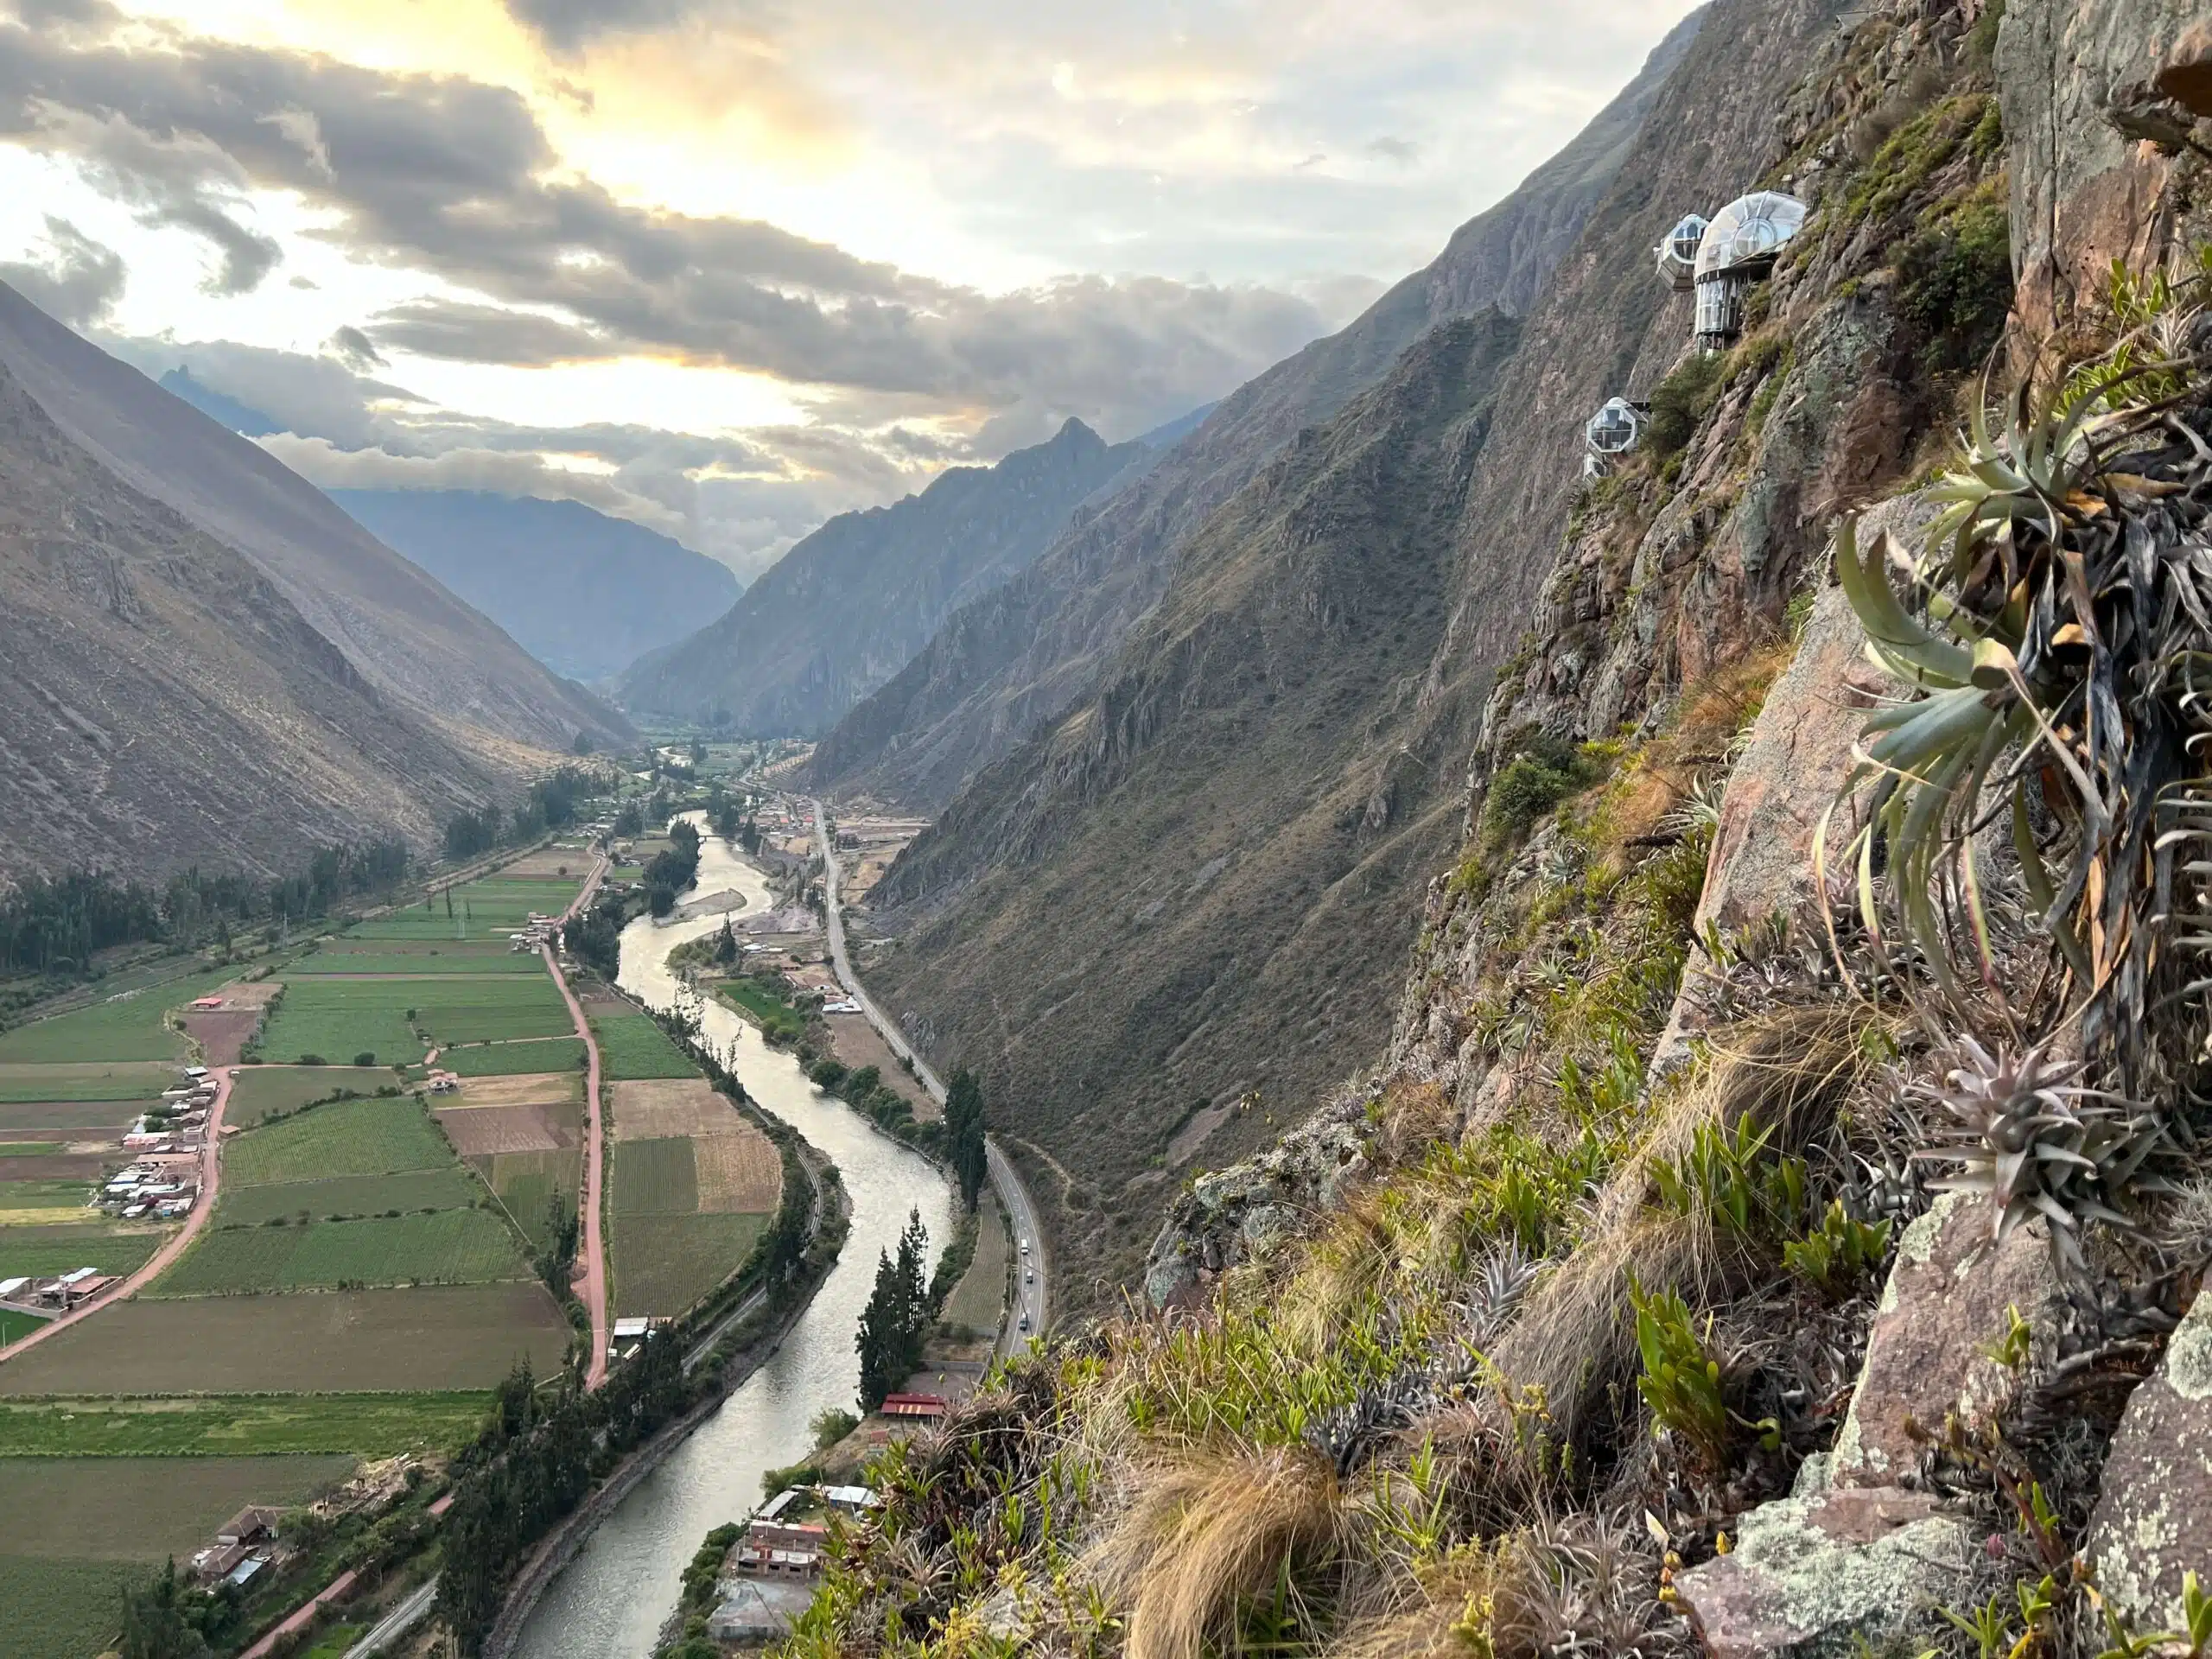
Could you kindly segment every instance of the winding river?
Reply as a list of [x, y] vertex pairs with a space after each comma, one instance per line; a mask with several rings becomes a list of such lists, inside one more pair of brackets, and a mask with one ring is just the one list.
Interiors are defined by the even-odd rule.
[[[854, 1336], [874, 1278], [879, 1249], [893, 1249], [910, 1210], [918, 1206], [934, 1243], [941, 1243], [951, 1224], [950, 1185], [933, 1166], [813, 1086], [791, 1055], [768, 1047], [754, 1027], [716, 1001], [702, 1009], [702, 1037], [716, 1051], [734, 1051], [734, 1070], [755, 1103], [796, 1128], [838, 1165], [852, 1204], [851, 1233], [838, 1264], [777, 1352], [621, 1503], [550, 1587], [521, 1632], [518, 1659], [644, 1659], [678, 1594], [682, 1571], [711, 1527], [742, 1517], [759, 1503], [763, 1471], [797, 1461], [811, 1447], [810, 1419], [826, 1407], [852, 1408], [859, 1378]], [[621, 935], [620, 985], [655, 1008], [671, 1007], [687, 993], [665, 963], [674, 947], [721, 927], [721, 914], [662, 925], [640, 917]], [[702, 839], [697, 895], [741, 891], [747, 912], [772, 907], [765, 879], [717, 838]]]

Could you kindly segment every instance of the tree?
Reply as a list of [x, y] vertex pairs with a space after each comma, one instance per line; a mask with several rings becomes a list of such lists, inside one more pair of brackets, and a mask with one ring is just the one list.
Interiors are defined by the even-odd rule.
[[124, 1593], [122, 1637], [118, 1648], [122, 1659], [196, 1659], [210, 1651], [203, 1636], [186, 1620], [184, 1604], [186, 1588], [179, 1580], [172, 1557], [159, 1577], [143, 1589]]
[[578, 1248], [581, 1223], [575, 1202], [556, 1184], [549, 1194], [544, 1228], [549, 1243], [538, 1262], [542, 1279], [556, 1299], [565, 1299], [569, 1293], [569, 1283]]
[[950, 1160], [965, 1207], [971, 1212], [976, 1208], [982, 1189], [988, 1175], [984, 1104], [979, 1080], [965, 1068], [957, 1071], [946, 1095], [945, 1118]]
[[929, 1315], [925, 1271], [928, 1236], [916, 1209], [901, 1235], [896, 1262], [887, 1252], [880, 1252], [874, 1287], [861, 1318], [856, 1340], [861, 1367], [860, 1397], [864, 1411], [875, 1411], [905, 1378], [920, 1367]]
[[726, 918], [717, 938], [714, 949], [714, 960], [717, 964], [726, 966], [732, 964], [737, 960], [739, 950], [730, 922]]

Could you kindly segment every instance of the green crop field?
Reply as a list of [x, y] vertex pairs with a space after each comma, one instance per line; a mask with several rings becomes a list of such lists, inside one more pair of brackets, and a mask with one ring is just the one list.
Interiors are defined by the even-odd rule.
[[317, 1635], [313, 1645], [302, 1651], [298, 1659], [341, 1659], [370, 1627], [365, 1624], [341, 1623], [323, 1628]]
[[791, 1004], [748, 979], [733, 979], [716, 987], [725, 999], [757, 1019], [766, 1020], [773, 1018], [792, 1020], [801, 1017]]
[[374, 1065], [387, 1065], [421, 1059], [428, 1046], [410, 1030], [405, 1010], [416, 1005], [416, 997], [404, 988], [393, 996], [380, 995], [387, 986], [421, 983], [384, 980], [354, 981], [310, 978], [289, 984], [282, 1001], [264, 1024], [258, 1052], [271, 1062], [290, 1063], [315, 1055], [345, 1065], [363, 1052], [375, 1056]]
[[491, 1396], [486, 1392], [469, 1392], [164, 1397], [139, 1399], [87, 1398], [0, 1402], [0, 1457], [199, 1457], [214, 1455], [342, 1454], [378, 1459], [410, 1452], [451, 1452], [474, 1435], [485, 1419]]
[[285, 970], [288, 982], [310, 977], [346, 975], [377, 975], [426, 976], [489, 976], [505, 977], [543, 973], [543, 960], [535, 952], [517, 952], [503, 947], [495, 951], [474, 954], [414, 954], [321, 951], [301, 960]]
[[[0, 1181], [0, 1217], [14, 1217], [19, 1223], [24, 1212], [54, 1211], [53, 1221], [62, 1221], [69, 1211], [84, 1208], [92, 1193], [89, 1182], [18, 1179]], [[37, 1224], [44, 1225], [45, 1217], [40, 1216]]]
[[697, 1185], [694, 1144], [690, 1138], [676, 1137], [618, 1142], [613, 1149], [611, 1182], [612, 1206], [616, 1216], [690, 1215], [697, 1209]]
[[213, 1221], [218, 1227], [258, 1227], [276, 1218], [293, 1219], [303, 1213], [311, 1219], [379, 1217], [395, 1210], [404, 1215], [419, 1211], [463, 1208], [483, 1195], [480, 1188], [456, 1166], [390, 1174], [346, 1177], [225, 1188]]
[[442, 1050], [437, 1065], [462, 1077], [497, 1076], [582, 1070], [585, 1051], [581, 1038], [567, 1037], [463, 1046]]
[[218, 972], [194, 976], [13, 1028], [0, 1035], [0, 1064], [181, 1060], [188, 1051], [185, 1038], [165, 1025], [166, 1012], [227, 982], [231, 974]]
[[227, 1143], [223, 1154], [226, 1181], [244, 1186], [442, 1168], [453, 1163], [453, 1154], [423, 1105], [411, 1096], [336, 1102], [303, 1110], [279, 1122], [264, 1125]]
[[0, 1063], [0, 1103], [86, 1102], [120, 1102], [153, 1099], [179, 1078], [175, 1065], [155, 1062], [92, 1062], [71, 1063]]
[[250, 1502], [291, 1506], [349, 1477], [359, 1461], [350, 1455], [288, 1457], [0, 1459], [0, 1555], [157, 1562], [173, 1554], [181, 1559], [212, 1539], [214, 1529]]
[[48, 1321], [41, 1317], [10, 1309], [0, 1308], [0, 1346], [10, 1344], [42, 1326]]
[[582, 873], [575, 879], [489, 878], [451, 889], [452, 915], [447, 913], [447, 893], [437, 893], [429, 904], [360, 923], [350, 931], [355, 940], [468, 941], [505, 938], [507, 934], [522, 930], [531, 912], [556, 916], [564, 912], [582, 887]]
[[556, 1370], [573, 1332], [550, 1294], [535, 1280], [473, 1286], [173, 1300], [139, 1299], [113, 1306], [0, 1366], [0, 1395], [156, 1395], [480, 1389], [493, 1387], [525, 1355], [541, 1376]]
[[379, 1088], [394, 1085], [397, 1075], [386, 1068], [354, 1068], [348, 1066], [306, 1067], [271, 1065], [244, 1068], [237, 1073], [223, 1122], [229, 1126], [250, 1128], [272, 1115], [290, 1112], [312, 1102], [328, 1100], [341, 1090], [372, 1097]]
[[650, 1017], [641, 1014], [620, 1014], [593, 1016], [590, 1022], [601, 1052], [602, 1075], [610, 1081], [696, 1077], [697, 1069]]
[[0, 1630], [4, 1630], [7, 1652], [15, 1659], [92, 1659], [111, 1647], [120, 1629], [123, 1596], [155, 1575], [158, 1565], [149, 1561], [83, 1560], [0, 1554]]
[[741, 1267], [770, 1218], [758, 1214], [619, 1216], [613, 1231], [613, 1298], [622, 1317], [680, 1314]]
[[48, 1226], [0, 1228], [0, 1279], [18, 1276], [50, 1276], [89, 1265], [105, 1274], [124, 1274], [137, 1270], [170, 1233], [168, 1228], [128, 1229], [101, 1224], [61, 1224]]
[[568, 1148], [560, 1150], [502, 1153], [472, 1160], [534, 1248], [543, 1249], [550, 1243], [548, 1214], [551, 1194], [557, 1186], [568, 1208], [574, 1208], [580, 1188], [582, 1150]]
[[490, 1210], [455, 1209], [395, 1218], [214, 1230], [204, 1234], [148, 1294], [176, 1297], [417, 1283], [470, 1284], [527, 1277], [529, 1269], [505, 1222]]
[[426, 1045], [411, 1033], [410, 1022], [440, 1045], [562, 1035], [574, 1029], [565, 1002], [542, 966], [535, 975], [389, 976], [364, 979], [304, 978], [291, 983], [264, 1036], [261, 1052], [272, 1061], [291, 1060], [309, 1053], [341, 1063], [365, 1051], [376, 1054], [382, 1064], [421, 1058]]

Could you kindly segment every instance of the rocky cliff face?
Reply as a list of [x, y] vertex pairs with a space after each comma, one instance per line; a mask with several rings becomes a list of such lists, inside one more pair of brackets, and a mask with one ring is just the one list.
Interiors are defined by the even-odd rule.
[[826, 736], [810, 766], [811, 786], [830, 794], [863, 794], [934, 809], [950, 799], [968, 779], [1100, 683], [1127, 632], [1165, 592], [1182, 543], [1301, 430], [1332, 418], [1359, 391], [1377, 382], [1402, 351], [1429, 327], [1495, 306], [1516, 315], [1529, 308], [1629, 153], [1660, 87], [1696, 35], [1704, 10], [1688, 16], [1653, 53], [1641, 73], [1575, 140], [1503, 200], [1461, 228], [1432, 266], [1403, 280], [1339, 334], [1318, 341], [1233, 393], [1154, 467], [1058, 541], [1020, 579], [951, 614], [925, 650]]
[[[1684, 210], [1713, 208], [1751, 186], [1789, 153], [1774, 113], [1834, 38], [1821, 5], [1758, 2], [1718, 5], [1653, 94], [1643, 125], [1495, 370], [1484, 443], [1419, 476], [1419, 519], [1362, 528], [1377, 573], [1403, 557], [1435, 574], [1414, 609], [1339, 644], [1288, 634], [1249, 660], [1218, 664], [1184, 643], [1208, 638], [1199, 620], [1243, 603], [1236, 570], [1269, 556], [1270, 494], [1316, 439], [1310, 433], [1180, 546], [1166, 598], [1123, 645], [1098, 692], [970, 784], [878, 887], [878, 902], [906, 906], [901, 951], [877, 972], [893, 1004], [944, 1061], [982, 1070], [1015, 1128], [1097, 1183], [1074, 1196], [1066, 1223], [1088, 1236], [1109, 1216], [1131, 1239], [1156, 1201], [1159, 1167], [1234, 1154], [1268, 1135], [1270, 1116], [1380, 1054], [1386, 1022], [1374, 997], [1411, 934], [1408, 903], [1455, 840], [1470, 710], [1520, 639], [1555, 554], [1579, 467], [1580, 423], [1608, 395], [1655, 379], [1688, 348], [1688, 308], [1651, 278], [1649, 247]], [[1338, 472], [1314, 524], [1362, 524], [1370, 496], [1409, 487], [1376, 463]], [[1396, 404], [1355, 399], [1325, 431], [1344, 447]], [[1205, 717], [1230, 686], [1243, 698], [1275, 695], [1239, 725]], [[1370, 457], [1433, 440], [1408, 424]], [[1284, 524], [1293, 543], [1316, 534], [1301, 513]], [[1159, 659], [1172, 646], [1192, 664], [1166, 673]], [[1401, 368], [1424, 359], [1426, 339], [1401, 356]]]
[[827, 729], [914, 657], [951, 612], [1017, 577], [1065, 528], [1084, 502], [1154, 458], [1140, 442], [1110, 446], [1083, 423], [1071, 419], [1052, 442], [1016, 452], [992, 467], [949, 470], [923, 492], [887, 507], [839, 515], [797, 544], [722, 616], [690, 637], [643, 658], [622, 677], [619, 696], [630, 708], [703, 719], [747, 734], [810, 736]]

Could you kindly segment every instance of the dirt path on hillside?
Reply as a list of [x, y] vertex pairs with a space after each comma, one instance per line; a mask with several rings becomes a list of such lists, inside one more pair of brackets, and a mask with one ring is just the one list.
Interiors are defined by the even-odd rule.
[[172, 1265], [202, 1230], [213, 1213], [219, 1193], [220, 1170], [220, 1129], [233, 1084], [234, 1068], [226, 1067], [209, 1072], [217, 1079], [217, 1096], [207, 1114], [200, 1156], [201, 1188], [199, 1200], [175, 1236], [118, 1287], [95, 1300], [64, 1313], [0, 1351], [0, 1364], [10, 1360], [65, 1328], [130, 1298]]

